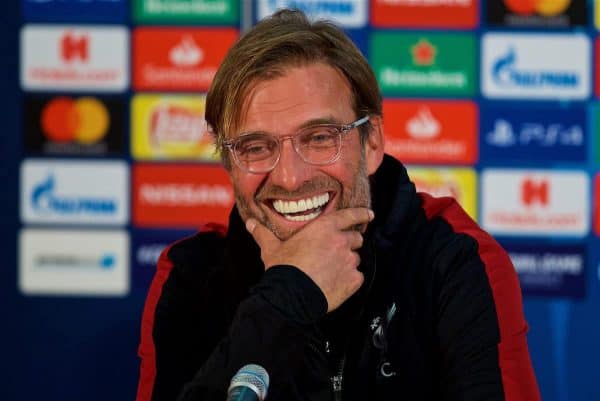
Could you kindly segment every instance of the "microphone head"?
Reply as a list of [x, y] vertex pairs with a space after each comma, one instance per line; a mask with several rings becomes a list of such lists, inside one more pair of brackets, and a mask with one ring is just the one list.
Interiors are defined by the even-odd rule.
[[263, 401], [266, 397], [269, 384], [269, 376], [266, 370], [258, 364], [249, 364], [244, 366], [235, 374], [231, 380], [228, 392], [229, 392], [236, 387], [242, 386], [251, 388], [257, 394], [260, 401]]

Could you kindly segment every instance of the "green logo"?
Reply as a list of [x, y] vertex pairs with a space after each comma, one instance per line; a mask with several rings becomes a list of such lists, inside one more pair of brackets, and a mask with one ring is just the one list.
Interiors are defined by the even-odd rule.
[[136, 22], [157, 23], [189, 23], [212, 24], [239, 24], [239, 0], [134, 0], [133, 7], [134, 18]]
[[475, 38], [468, 34], [406, 33], [384, 32], [375, 32], [371, 38], [371, 62], [384, 95], [434, 95], [457, 96], [474, 96], [476, 91], [475, 74], [476, 69], [475, 44]]

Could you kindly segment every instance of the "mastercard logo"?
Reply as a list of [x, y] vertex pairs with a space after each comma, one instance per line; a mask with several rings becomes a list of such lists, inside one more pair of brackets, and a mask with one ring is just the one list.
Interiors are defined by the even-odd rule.
[[73, 99], [68, 97], [57, 97], [48, 102], [42, 111], [41, 118], [41, 124], [42, 130], [48, 139], [57, 142], [78, 142], [82, 144], [91, 144], [97, 142], [104, 137], [108, 130], [110, 122], [109, 112], [104, 104], [97, 99], [92, 97], [82, 97], [77, 99]]
[[520, 14], [529, 15], [537, 13], [543, 16], [550, 17], [557, 15], [565, 11], [570, 4], [572, 0], [504, 0], [505, 5], [512, 11]]

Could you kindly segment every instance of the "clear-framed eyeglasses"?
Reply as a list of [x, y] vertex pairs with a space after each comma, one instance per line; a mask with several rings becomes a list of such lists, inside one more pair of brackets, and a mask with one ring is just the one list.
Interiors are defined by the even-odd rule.
[[223, 142], [223, 146], [229, 150], [233, 157], [235, 163], [242, 169], [251, 173], [267, 173], [274, 169], [280, 158], [282, 144], [284, 140], [290, 139], [296, 152], [306, 163], [314, 165], [326, 165], [331, 164], [338, 160], [340, 156], [343, 135], [369, 121], [369, 115], [348, 124], [320, 124], [306, 127], [291, 135], [278, 137], [262, 133], [247, 133]]

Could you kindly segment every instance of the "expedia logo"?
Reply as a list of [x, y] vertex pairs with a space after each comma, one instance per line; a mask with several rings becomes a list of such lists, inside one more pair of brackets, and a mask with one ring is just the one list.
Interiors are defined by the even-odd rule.
[[31, 204], [33, 209], [41, 213], [46, 213], [51, 212], [61, 214], [87, 214], [110, 215], [115, 213], [117, 208], [116, 202], [112, 199], [106, 198], [80, 197], [75, 197], [59, 196], [55, 194], [55, 180], [53, 175], [49, 175], [48, 178], [34, 187], [31, 197]]
[[106, 253], [97, 257], [83, 257], [70, 254], [51, 253], [39, 254], [35, 259], [35, 266], [42, 269], [47, 268], [57, 268], [55, 267], [78, 269], [82, 268], [107, 270], [114, 269], [116, 262], [116, 256], [111, 253]]

